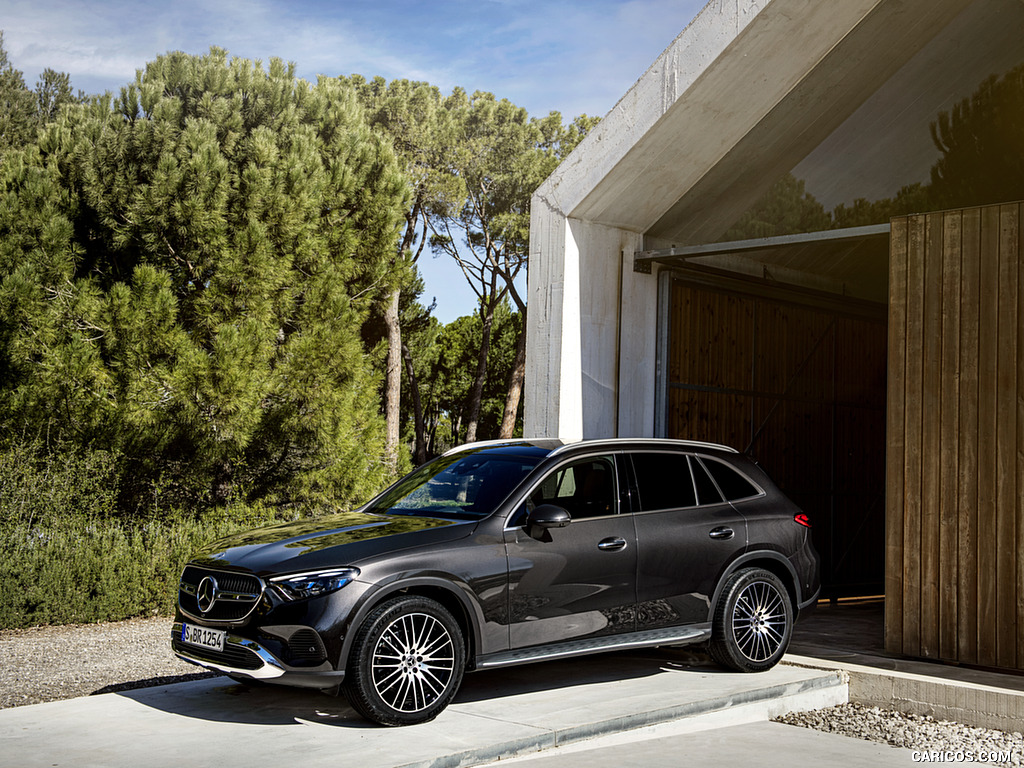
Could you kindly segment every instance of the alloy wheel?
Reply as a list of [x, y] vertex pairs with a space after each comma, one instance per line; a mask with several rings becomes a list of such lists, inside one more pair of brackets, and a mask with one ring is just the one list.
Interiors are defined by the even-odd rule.
[[773, 656], [784, 641], [788, 617], [782, 596], [772, 584], [765, 581], [754, 581], [745, 587], [736, 600], [732, 624], [732, 629], [737, 648], [745, 657], [754, 662], [764, 662]]
[[409, 613], [396, 617], [382, 632], [374, 648], [371, 672], [372, 683], [377, 694], [387, 705], [400, 712], [413, 713], [427, 709], [447, 691], [455, 671], [455, 656], [453, 639], [444, 625], [436, 617], [423, 613]]

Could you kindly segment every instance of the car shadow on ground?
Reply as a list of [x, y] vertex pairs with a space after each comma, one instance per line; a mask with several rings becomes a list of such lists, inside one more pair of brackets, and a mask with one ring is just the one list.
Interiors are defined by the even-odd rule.
[[[318, 724], [362, 729], [379, 727], [366, 721], [351, 708], [343, 696], [333, 696], [322, 692], [267, 684], [243, 685], [225, 676], [169, 685], [117, 691], [118, 695], [163, 712], [215, 722], [262, 725]], [[729, 674], [701, 653], [690, 649], [657, 648], [640, 651], [624, 651], [468, 673], [452, 706], [595, 684], [686, 671], [708, 674]]]
[[121, 683], [108, 685], [91, 692], [90, 696], [99, 695], [109, 693], [115, 693], [146, 688], [215, 677], [220, 675], [214, 672], [199, 672], [192, 674], [154, 677]]
[[455, 703], [466, 703], [564, 688], [651, 676], [677, 670], [686, 670], [713, 673], [726, 673], [705, 654], [688, 649], [655, 648], [641, 650], [612, 652], [571, 659], [528, 664], [501, 669], [480, 671], [465, 675], [460, 691], [455, 698]]

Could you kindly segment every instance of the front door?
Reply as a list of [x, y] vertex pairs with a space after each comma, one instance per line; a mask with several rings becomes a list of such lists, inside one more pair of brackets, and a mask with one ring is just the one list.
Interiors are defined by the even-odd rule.
[[[636, 535], [631, 514], [620, 514], [619, 490], [622, 486], [613, 454], [574, 460], [552, 471], [530, 494], [504, 534], [509, 567], [509, 616], [511, 648], [516, 648], [626, 632], [634, 630], [635, 583], [637, 562]], [[524, 526], [526, 513], [541, 504], [553, 504], [567, 510], [573, 520], [565, 527], [529, 532]]]

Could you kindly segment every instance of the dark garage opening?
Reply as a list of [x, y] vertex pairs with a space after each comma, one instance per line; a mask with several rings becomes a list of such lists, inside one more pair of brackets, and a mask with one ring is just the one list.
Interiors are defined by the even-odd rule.
[[[857, 259], [860, 279], [873, 275], [875, 286], [858, 286], [858, 292], [885, 296], [889, 227], [885, 227], [844, 239], [835, 233], [769, 239], [642, 254], [645, 259], [671, 263], [675, 269], [663, 274], [661, 355], [663, 374], [659, 408], [661, 433], [668, 437], [717, 441], [750, 453], [812, 520], [815, 544], [822, 557], [823, 598], [882, 595], [885, 577], [885, 508], [887, 353], [887, 304], [804, 286], [809, 284], [835, 286], [838, 267]], [[735, 274], [734, 268], [754, 252], [763, 276]], [[794, 280], [808, 274], [802, 285], [771, 279], [772, 270]], [[715, 256], [730, 267], [729, 272], [716, 267]]]

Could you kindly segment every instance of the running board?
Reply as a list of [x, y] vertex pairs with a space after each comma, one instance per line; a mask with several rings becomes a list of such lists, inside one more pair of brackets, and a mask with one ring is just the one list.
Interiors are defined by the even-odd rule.
[[712, 634], [710, 623], [702, 623], [683, 628], [676, 627], [621, 634], [518, 649], [491, 654], [478, 660], [476, 669], [502, 667], [531, 662], [557, 659], [596, 653], [658, 646], [695, 644], [709, 640]]

